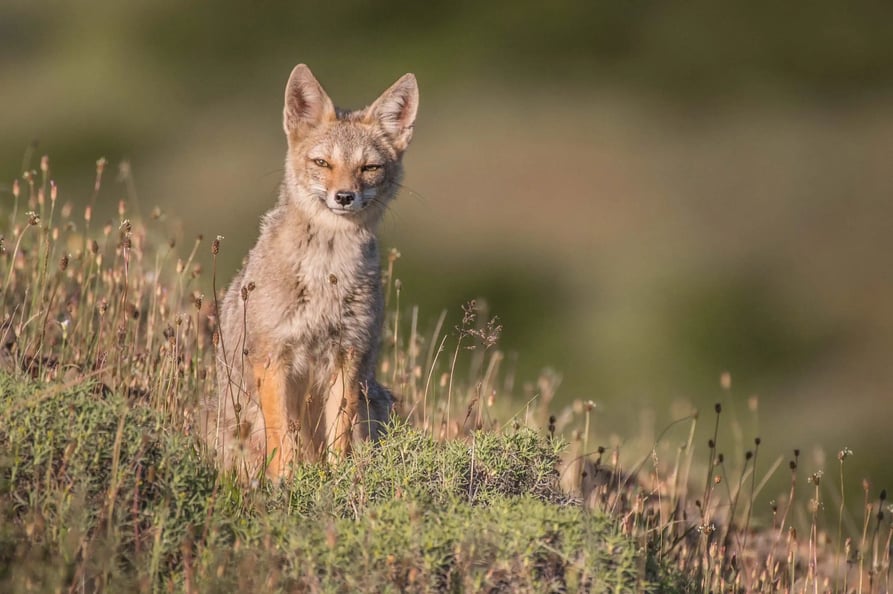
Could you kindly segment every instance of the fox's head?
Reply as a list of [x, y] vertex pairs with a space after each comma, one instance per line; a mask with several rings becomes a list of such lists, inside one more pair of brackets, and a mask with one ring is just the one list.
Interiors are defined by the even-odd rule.
[[338, 110], [306, 65], [300, 64], [293, 69], [286, 87], [283, 123], [288, 142], [286, 169], [286, 182], [292, 190], [289, 199], [299, 201], [299, 206], [316, 218], [337, 225], [349, 222], [370, 226], [379, 220], [387, 204], [396, 194], [402, 175], [402, 156], [411, 141], [419, 98], [416, 80], [413, 74], [404, 75], [367, 108], [355, 111]]

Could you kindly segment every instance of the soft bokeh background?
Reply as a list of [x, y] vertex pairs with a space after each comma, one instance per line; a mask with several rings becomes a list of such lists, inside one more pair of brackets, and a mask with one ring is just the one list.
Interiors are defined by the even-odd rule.
[[[882, 484], [892, 479], [893, 389], [893, 4], [886, 2], [695, 2], [681, 3], [556, 1], [476, 2], [186, 2], [175, 0], [35, 2], [4, 0], [0, 7], [0, 200], [6, 200], [34, 140], [33, 161], [49, 153], [64, 198], [83, 205], [90, 194], [95, 159], [129, 160], [141, 208], [162, 207], [179, 238], [225, 235], [223, 276], [229, 278], [255, 237], [258, 217], [275, 199], [282, 163], [281, 102], [286, 77], [296, 62], [307, 62], [339, 105], [359, 108], [407, 70], [417, 73], [423, 97], [413, 145], [406, 158], [408, 186], [383, 226], [384, 246], [398, 246], [404, 303], [421, 304], [421, 328], [430, 330], [441, 309], [457, 312], [462, 301], [483, 296], [504, 325], [503, 348], [517, 352], [519, 380], [532, 380], [548, 364], [564, 375], [559, 400], [596, 400], [595, 442], [634, 441], [688, 410], [683, 401], [709, 412], [717, 399], [736, 410], [748, 441], [758, 432], [773, 453], [804, 449], [806, 470], [836, 471], [835, 452], [847, 445], [856, 452], [847, 471]], [[115, 218], [114, 202], [126, 193], [125, 185], [109, 182], [99, 218]], [[759, 395], [759, 425], [746, 410], [749, 396]], [[732, 389], [724, 395], [718, 381], [723, 370], [732, 373]], [[813, 447], [829, 452], [826, 464], [811, 459]]]

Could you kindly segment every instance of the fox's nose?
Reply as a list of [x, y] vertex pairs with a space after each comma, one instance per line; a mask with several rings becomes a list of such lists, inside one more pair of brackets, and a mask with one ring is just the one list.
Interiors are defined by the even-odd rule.
[[350, 205], [354, 201], [355, 197], [355, 193], [351, 191], [346, 191], [342, 190], [335, 193], [335, 200], [338, 205], [346, 207]]

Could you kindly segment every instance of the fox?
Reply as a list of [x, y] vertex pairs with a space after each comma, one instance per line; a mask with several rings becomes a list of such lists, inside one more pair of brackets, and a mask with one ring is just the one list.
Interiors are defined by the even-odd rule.
[[399, 191], [403, 176], [403, 156], [412, 138], [419, 100], [418, 82], [411, 72], [399, 78], [370, 105], [360, 110], [338, 109], [307, 66], [299, 63], [291, 72], [285, 88], [283, 127], [287, 142], [285, 168], [276, 205], [261, 218], [259, 237], [219, 303], [216, 357], [217, 384], [216, 405], [209, 413], [205, 433], [222, 465], [246, 477], [265, 475], [272, 479], [283, 479], [294, 461], [339, 460], [349, 453], [355, 440], [379, 441], [391, 414], [394, 398], [390, 391], [376, 381], [375, 372], [384, 316], [384, 303], [377, 229], [387, 207]]

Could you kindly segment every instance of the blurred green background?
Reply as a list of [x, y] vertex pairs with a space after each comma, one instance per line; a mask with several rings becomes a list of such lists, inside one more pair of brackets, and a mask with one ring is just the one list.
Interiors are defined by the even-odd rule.
[[[548, 364], [563, 374], [559, 404], [587, 398], [596, 401], [595, 442], [640, 441], [694, 404], [706, 413], [718, 399], [737, 410], [747, 442], [758, 432], [773, 453], [803, 448], [805, 470], [836, 470], [835, 453], [845, 445], [856, 451], [847, 471], [882, 483], [893, 479], [889, 464], [893, 416], [893, 33], [893, 2], [591, 2], [577, 1], [486, 3], [465, 1], [195, 2], [160, 0], [42, 2], [3, 0], [0, 10], [0, 200], [6, 200], [32, 141], [35, 158], [49, 153], [62, 197], [83, 205], [90, 196], [95, 159], [129, 160], [143, 210], [159, 205], [186, 245], [196, 234], [225, 235], [223, 277], [228, 280], [256, 236], [258, 216], [274, 202], [282, 168], [281, 101], [287, 75], [296, 62], [307, 62], [340, 106], [362, 107], [405, 71], [418, 75], [422, 99], [413, 146], [406, 157], [407, 187], [383, 225], [383, 245], [399, 247], [403, 302], [421, 304], [420, 327], [429, 331], [441, 309], [456, 312], [467, 299], [483, 296], [504, 325], [502, 348], [518, 353], [518, 380], [532, 380]], [[125, 185], [108, 183], [98, 219], [113, 218]], [[718, 381], [723, 370], [732, 373], [732, 389], [724, 395]], [[751, 395], [759, 395], [759, 422], [746, 411]], [[828, 452], [827, 464], [812, 458], [813, 447]]]

